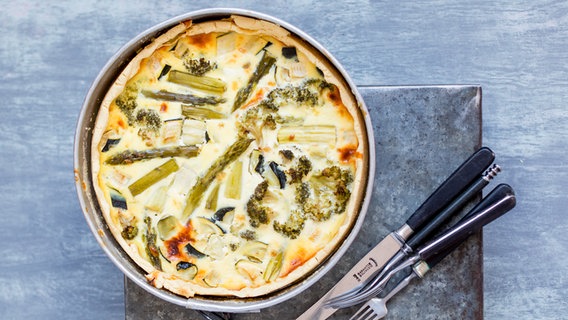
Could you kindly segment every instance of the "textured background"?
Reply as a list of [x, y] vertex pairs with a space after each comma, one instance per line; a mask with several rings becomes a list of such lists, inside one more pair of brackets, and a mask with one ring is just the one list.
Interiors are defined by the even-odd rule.
[[4, 1], [0, 2], [0, 26], [3, 30], [0, 45], [0, 232], [0, 311], [3, 319], [124, 319], [124, 300], [122, 275], [98, 247], [85, 222], [75, 194], [73, 176], [73, 136], [82, 101], [98, 72], [113, 54], [131, 38], [155, 24], [185, 12], [208, 7], [241, 7], [274, 15], [301, 28], [325, 46], [346, 68], [357, 85], [395, 85], [476, 83], [483, 87], [483, 143], [492, 148], [504, 170], [499, 179], [508, 182], [516, 189], [519, 201], [515, 211], [486, 228], [484, 234], [484, 294], [486, 319], [561, 319], [568, 315], [566, 259], [568, 248], [568, 220], [565, 216], [568, 173], [566, 159], [568, 80], [568, 3], [564, 1], [391, 1], [387, 2], [363, 1], [165, 1]]

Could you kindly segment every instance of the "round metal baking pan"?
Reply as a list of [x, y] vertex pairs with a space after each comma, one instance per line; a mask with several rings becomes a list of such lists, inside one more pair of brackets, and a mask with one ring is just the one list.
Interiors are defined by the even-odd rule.
[[[375, 170], [375, 157], [373, 129], [366, 106], [357, 89], [347, 73], [334, 57], [321, 45], [305, 33], [293, 26], [276, 18], [253, 11], [238, 9], [218, 8], [191, 12], [171, 19], [157, 25], [140, 34], [125, 45], [108, 61], [94, 81], [85, 98], [77, 125], [74, 146], [74, 163], [75, 179], [78, 196], [85, 218], [96, 239], [104, 251], [116, 266], [132, 281], [154, 296], [177, 305], [193, 309], [228, 312], [250, 312], [273, 306], [299, 294], [323, 277], [342, 257], [356, 236], [361, 227], [369, 204]], [[358, 104], [365, 127], [366, 141], [362, 141], [366, 146], [367, 152], [363, 169], [367, 171], [366, 186], [362, 189], [365, 193], [360, 205], [358, 216], [345, 238], [332, 254], [317, 268], [299, 281], [285, 288], [270, 294], [252, 298], [217, 297], [201, 296], [186, 298], [172, 293], [164, 289], [158, 289], [147, 282], [144, 271], [134, 263], [115, 240], [107, 226], [99, 207], [93, 187], [91, 172], [91, 148], [92, 132], [100, 104], [109, 88], [124, 68], [140, 49], [144, 47], [159, 35], [182, 21], [189, 20], [196, 22], [226, 18], [233, 15], [239, 15], [269, 21], [282, 27], [303, 40], [324, 56], [336, 69], [350, 88]]]

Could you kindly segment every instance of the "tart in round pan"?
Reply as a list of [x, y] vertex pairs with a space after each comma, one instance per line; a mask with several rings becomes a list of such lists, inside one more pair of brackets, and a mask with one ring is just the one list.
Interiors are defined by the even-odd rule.
[[356, 100], [341, 76], [321, 54], [293, 34], [273, 23], [234, 14], [231, 18], [195, 23], [186, 20], [159, 36], [133, 58], [108, 91], [101, 104], [94, 127], [91, 154], [93, 184], [102, 213], [113, 235], [124, 250], [147, 274], [147, 278], [153, 285], [186, 297], [201, 295], [256, 297], [278, 290], [305, 277], [331, 254], [347, 235], [358, 215], [367, 179], [365, 133], [364, 122]]

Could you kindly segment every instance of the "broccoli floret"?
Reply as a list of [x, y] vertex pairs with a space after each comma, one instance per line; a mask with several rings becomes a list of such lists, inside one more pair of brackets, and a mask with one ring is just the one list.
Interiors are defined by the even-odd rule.
[[287, 86], [274, 89], [267, 95], [267, 97], [260, 102], [260, 105], [265, 108], [272, 110], [277, 110], [281, 107], [291, 102], [295, 103], [299, 103], [301, 105], [305, 104], [309, 106], [313, 106], [317, 105], [319, 95], [317, 91], [313, 91], [305, 87], [299, 86], [287, 85]]
[[318, 79], [309, 79], [298, 85], [288, 85], [284, 87], [276, 88], [269, 92], [266, 98], [261, 101], [260, 105], [265, 108], [276, 111], [281, 107], [291, 102], [300, 106], [314, 107], [319, 105], [319, 96], [324, 89], [330, 87], [326, 81]]
[[260, 201], [264, 198], [268, 189], [268, 183], [267, 181], [263, 181], [256, 187], [252, 196], [251, 195], [251, 200]]
[[255, 188], [254, 194], [250, 198], [246, 205], [246, 210], [249, 216], [251, 226], [256, 228], [262, 224], [268, 223], [269, 217], [274, 214], [270, 208], [262, 204], [262, 201], [266, 194], [268, 187], [268, 182], [265, 180]]
[[335, 212], [338, 213], [345, 211], [346, 206], [351, 194], [351, 193], [347, 187], [343, 182], [337, 184], [335, 189], [334, 192], [334, 196], [335, 194], [337, 200], [336, 205]]
[[260, 202], [252, 200], [248, 200], [246, 208], [249, 215], [250, 221], [251, 226], [256, 228], [263, 224], [268, 223], [268, 217], [270, 213], [270, 208], [261, 205]]
[[337, 166], [333, 166], [325, 168], [321, 172], [321, 176], [343, 182], [345, 184], [350, 184], [353, 180], [353, 178], [350, 171], [348, 170], [344, 170]]
[[307, 80], [306, 79], [305, 84], [310, 86], [317, 87], [320, 91], [321, 92], [326, 89], [333, 91], [337, 88], [336, 87], [335, 85], [326, 81], [322, 79], [311, 78]]
[[284, 159], [289, 160], [293, 160], [294, 158], [294, 153], [290, 150], [281, 150], [280, 149], [279, 154], [283, 156]]
[[137, 112], [136, 117], [136, 121], [137, 125], [142, 126], [154, 131], [158, 131], [161, 127], [162, 121], [158, 112], [154, 110], [150, 109], [142, 109]]
[[136, 226], [126, 225], [128, 226], [124, 227], [121, 233], [122, 237], [127, 240], [131, 240], [135, 238], [138, 233], [138, 229]]
[[294, 93], [296, 97], [296, 101], [300, 103], [302, 105], [307, 105], [312, 107], [317, 105], [318, 103], [318, 95], [320, 94], [311, 90], [307, 87], [301, 87], [296, 89]]
[[284, 117], [277, 113], [280, 107], [290, 104], [290, 103], [299, 106], [303, 106], [314, 107], [320, 104], [320, 95], [323, 89], [322, 84], [328, 82], [318, 79], [308, 79], [298, 86], [290, 85], [276, 88], [270, 91], [264, 99], [259, 102], [257, 106], [249, 107], [239, 120], [239, 129], [244, 133], [249, 132], [255, 137], [257, 141], [262, 141], [262, 129], [267, 128], [271, 130], [275, 130], [278, 124], [301, 124], [304, 120], [288, 116]]
[[256, 232], [252, 230], [248, 229], [246, 230], [245, 230], [240, 233], [240, 237], [246, 240], [255, 240], [256, 238]]
[[332, 198], [329, 197], [331, 194], [328, 189], [317, 189], [313, 188], [312, 183], [305, 182], [296, 187], [296, 201], [304, 214], [308, 218], [317, 221], [324, 221], [330, 218], [333, 212], [332, 207], [333, 203]]
[[272, 113], [273, 111], [263, 108], [259, 106], [254, 107], [250, 107], [240, 118], [238, 123], [238, 127], [241, 133], [251, 133], [258, 142], [262, 142], [262, 131], [265, 127], [271, 130], [276, 130], [276, 121]]
[[272, 114], [268, 114], [263, 120], [263, 127], [265, 127], [271, 130], [275, 130], [277, 128], [275, 119]]
[[135, 119], [135, 124], [140, 127], [138, 134], [143, 140], [150, 140], [154, 137], [158, 135], [162, 124], [162, 121], [158, 112], [154, 110], [150, 109], [142, 109], [137, 112]]
[[216, 69], [217, 66], [216, 63], [212, 63], [204, 58], [196, 59], [192, 59], [186, 55], [183, 59], [183, 63], [188, 72], [193, 75], [200, 76], [204, 75], [208, 71]]
[[332, 166], [324, 169], [318, 174], [312, 175], [308, 181], [302, 183], [296, 187], [296, 196], [295, 200], [307, 218], [317, 221], [323, 221], [328, 219], [334, 214], [340, 214], [345, 211], [346, 206], [351, 194], [348, 186], [353, 180], [352, 176], [350, 171], [336, 166]]
[[321, 174], [336, 181], [334, 190], [333, 191], [335, 196], [337, 200], [336, 207], [336, 212], [340, 213], [344, 211], [351, 194], [347, 186], [353, 182], [353, 176], [349, 170], [342, 170], [336, 166], [332, 166], [334, 167], [324, 169]]
[[122, 93], [115, 99], [115, 103], [126, 117], [129, 125], [132, 126], [139, 126], [140, 128], [137, 134], [145, 140], [151, 140], [152, 136], [157, 136], [161, 127], [162, 121], [158, 112], [151, 109], [141, 109], [135, 112], [138, 107], [137, 100], [138, 92], [138, 88], [135, 82], [127, 85]]
[[138, 94], [138, 87], [134, 84], [130, 84], [125, 87], [123, 92], [115, 99], [115, 103], [127, 118], [129, 124], [131, 125], [135, 122], [134, 111], [138, 106], [136, 101]]
[[305, 218], [301, 211], [293, 211], [286, 222], [282, 223], [278, 221], [274, 221], [273, 226], [274, 230], [292, 239], [294, 239], [298, 237], [302, 231], [305, 223]]
[[302, 183], [296, 187], [296, 195], [295, 199], [298, 204], [301, 204], [308, 200], [311, 194], [309, 185], [307, 182], [303, 182], [305, 183]]
[[291, 177], [290, 182], [291, 183], [296, 183], [301, 182], [304, 177], [308, 175], [308, 174], [312, 169], [312, 164], [310, 160], [305, 156], [301, 156], [298, 160], [298, 162], [296, 166], [291, 168], [287, 170], [288, 175]]

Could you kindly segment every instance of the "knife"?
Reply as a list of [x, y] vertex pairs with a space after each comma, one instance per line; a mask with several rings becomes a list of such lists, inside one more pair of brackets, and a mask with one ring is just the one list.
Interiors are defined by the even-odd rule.
[[486, 146], [478, 150], [453, 172], [408, 219], [405, 224], [395, 231], [391, 233], [361, 259], [340, 281], [309, 309], [300, 316], [298, 320], [326, 319], [337, 310], [333, 308], [321, 308], [326, 301], [359, 285], [372, 275], [381, 270], [386, 263], [403, 247], [404, 243], [414, 232], [418, 230], [461, 193], [475, 180], [479, 177], [484, 170], [491, 165], [495, 157], [494, 153]]
[[[423, 278], [436, 264], [442, 260], [465, 241], [470, 233], [466, 229], [470, 228], [474, 232], [511, 210], [516, 204], [516, 200], [513, 189], [505, 183], [497, 187], [483, 200], [481, 204], [472, 209], [460, 222], [456, 227], [462, 228], [462, 235], [454, 233], [454, 239], [448, 238], [443, 241], [450, 241], [454, 242], [442, 250], [439, 250], [428, 258], [420, 260], [412, 265], [412, 270], [410, 274], [397, 283], [382, 299], [373, 299], [363, 305], [349, 320], [368, 318], [372, 315], [374, 319], [382, 319], [387, 313], [386, 303], [395, 295], [407, 286], [410, 282], [416, 278]], [[467, 227], [465, 220], [470, 218], [478, 221], [471, 223]], [[409, 262], [404, 265], [410, 265]], [[431, 244], [435, 244], [432, 240]]]
[[470, 236], [474, 233], [478, 232], [482, 227], [496, 219], [512, 209], [516, 204], [516, 198], [513, 190], [508, 184], [500, 184], [455, 225], [419, 247], [414, 254], [404, 260], [390, 270], [377, 282], [376, 286], [360, 292], [352, 299], [341, 301], [340, 306], [334, 304], [334, 307], [346, 308], [363, 302], [374, 296], [378, 295], [393, 276], [400, 271], [408, 267], [412, 266], [413, 272], [416, 276], [421, 278], [432, 268], [454, 250]]
[[358, 286], [346, 292], [336, 296], [325, 302], [323, 306], [333, 306], [339, 304], [343, 304], [355, 296], [359, 295], [362, 291], [367, 290], [372, 287], [377, 287], [382, 278], [403, 259], [415, 251], [418, 246], [444, 223], [452, 217], [454, 213], [461, 208], [490, 182], [501, 170], [499, 166], [495, 164], [474, 182], [448, 206], [429, 222], [414, 234], [410, 238], [388, 262], [379, 273], [379, 270], [369, 277], [369, 279]]

